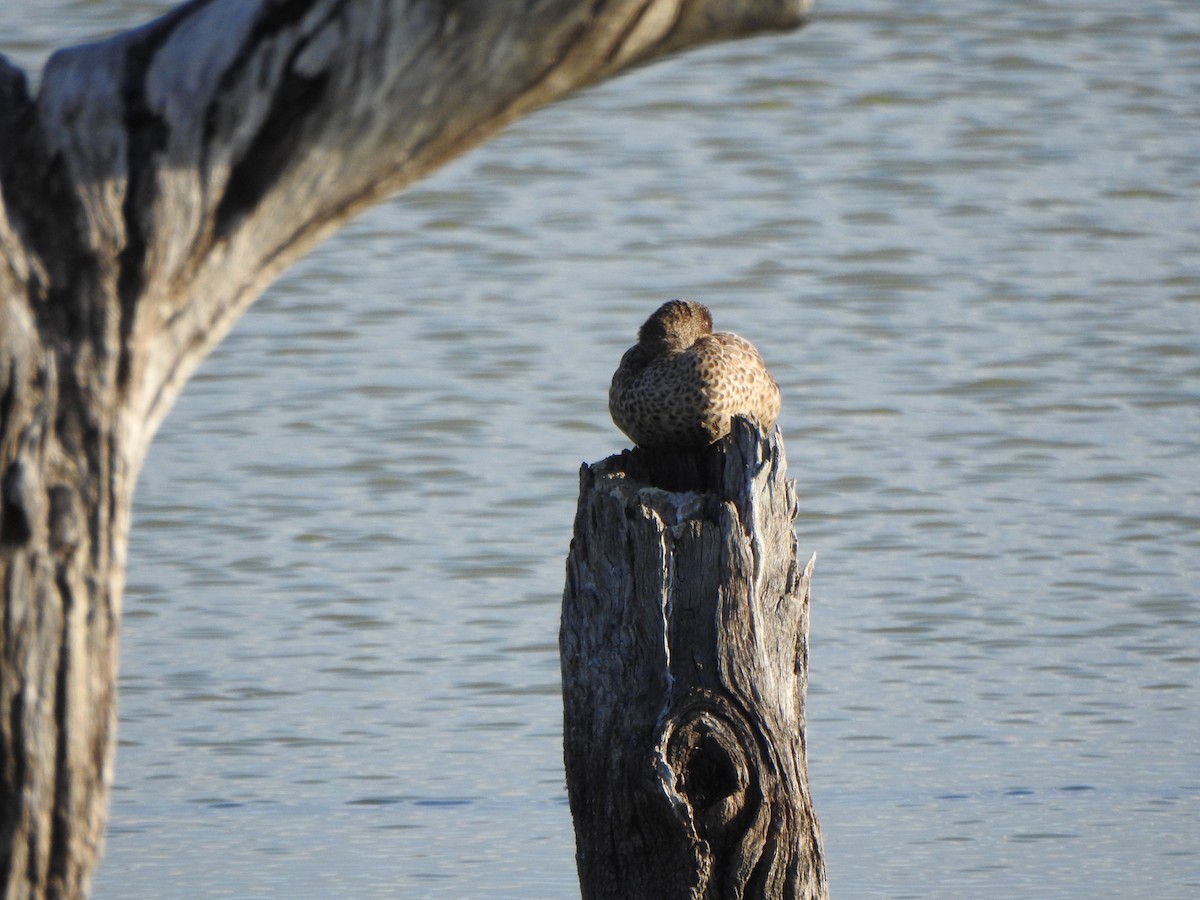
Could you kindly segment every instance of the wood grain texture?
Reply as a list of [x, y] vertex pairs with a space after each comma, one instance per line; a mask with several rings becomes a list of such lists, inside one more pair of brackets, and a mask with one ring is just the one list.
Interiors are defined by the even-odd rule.
[[763, 436], [751, 422], [738, 418], [730, 435], [707, 450], [683, 455], [632, 450], [581, 470], [580, 498], [567, 570], [560, 638], [564, 702], [564, 757], [577, 841], [577, 859], [584, 898], [824, 898], [827, 894], [820, 833], [808, 789], [804, 707], [808, 675], [809, 588], [813, 562], [800, 566], [793, 529], [797, 503], [778, 432]]

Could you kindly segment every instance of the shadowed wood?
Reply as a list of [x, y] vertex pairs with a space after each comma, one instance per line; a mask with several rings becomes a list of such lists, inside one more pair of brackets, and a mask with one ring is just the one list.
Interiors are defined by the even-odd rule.
[[582, 469], [579, 503], [567, 569], [560, 638], [564, 703], [564, 753], [583, 898], [656, 898], [825, 898], [827, 891], [819, 828], [808, 791], [804, 707], [808, 676], [809, 588], [813, 562], [800, 566], [793, 529], [797, 503], [778, 430], [766, 437], [746, 419], [735, 418], [731, 434], [708, 449], [684, 455], [631, 450]]

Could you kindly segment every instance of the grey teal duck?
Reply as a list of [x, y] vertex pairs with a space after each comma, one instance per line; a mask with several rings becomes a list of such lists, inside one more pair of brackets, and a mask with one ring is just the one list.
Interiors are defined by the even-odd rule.
[[640, 447], [655, 449], [697, 449], [711, 444], [729, 432], [733, 415], [747, 416], [769, 431], [778, 417], [781, 401], [779, 388], [753, 344], [732, 333], [714, 332], [710, 310], [699, 302], [676, 299], [663, 304], [640, 328], [637, 343], [625, 353], [613, 377], [609, 394], [609, 407], [614, 423]]

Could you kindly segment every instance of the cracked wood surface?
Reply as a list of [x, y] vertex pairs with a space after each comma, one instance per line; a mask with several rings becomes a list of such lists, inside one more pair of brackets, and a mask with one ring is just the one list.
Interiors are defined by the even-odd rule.
[[793, 528], [797, 501], [777, 430], [768, 437], [739, 417], [730, 436], [704, 451], [682, 454], [633, 450], [584, 468], [566, 579], [560, 637], [564, 706], [564, 754], [583, 897], [587, 900], [821, 900], [828, 896], [820, 834], [808, 787], [804, 709], [808, 678], [809, 591], [813, 562], [800, 566]]

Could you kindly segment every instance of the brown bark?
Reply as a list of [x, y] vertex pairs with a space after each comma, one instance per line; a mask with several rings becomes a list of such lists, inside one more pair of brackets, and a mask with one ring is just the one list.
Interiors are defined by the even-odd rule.
[[684, 456], [635, 450], [584, 468], [564, 596], [560, 641], [564, 700], [564, 752], [583, 897], [637, 900], [828, 897], [819, 832], [808, 789], [804, 707], [808, 673], [808, 604], [812, 562], [801, 568], [792, 527], [797, 505], [778, 432], [766, 437], [745, 419], [735, 419], [733, 433], [708, 451]]
[[0, 897], [83, 896], [101, 845], [113, 750], [117, 637], [132, 492], [148, 443], [192, 371], [273, 278], [353, 214], [389, 196], [539, 105], [635, 65], [701, 42], [798, 25], [810, 0], [395, 0], [373, 3], [344, 0], [196, 0], [146, 26], [100, 43], [60, 51], [48, 62], [37, 98], [30, 97], [23, 74], [0, 57], [0, 593]]

